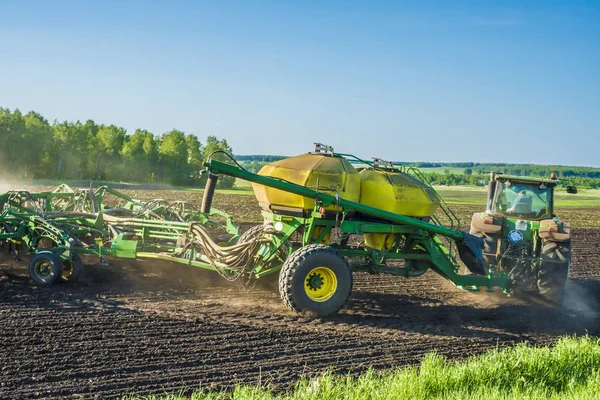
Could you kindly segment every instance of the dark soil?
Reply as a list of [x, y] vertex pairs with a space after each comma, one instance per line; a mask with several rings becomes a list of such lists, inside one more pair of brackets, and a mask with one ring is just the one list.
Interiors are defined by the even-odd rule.
[[169, 262], [110, 260], [110, 267], [99, 266], [94, 258], [85, 259], [86, 275], [78, 284], [40, 288], [32, 285], [27, 276], [26, 265], [4, 257], [0, 264], [0, 398], [109, 398], [133, 393], [143, 395], [206, 388], [225, 388], [238, 383], [269, 383], [280, 389], [287, 389], [302, 375], [316, 374], [331, 368], [336, 371], [357, 373], [371, 366], [381, 369], [417, 363], [424, 354], [433, 350], [453, 359], [461, 359], [497, 347], [509, 346], [525, 341], [536, 344], [548, 344], [565, 334], [600, 334], [600, 229], [573, 229], [573, 265], [565, 305], [555, 309], [524, 299], [507, 297], [501, 293], [470, 293], [461, 291], [431, 271], [418, 278], [406, 278], [357, 274], [353, 294], [349, 303], [338, 315], [324, 319], [312, 319], [287, 311], [269, 281], [249, 291], [237, 284], [228, 284], [216, 274]]

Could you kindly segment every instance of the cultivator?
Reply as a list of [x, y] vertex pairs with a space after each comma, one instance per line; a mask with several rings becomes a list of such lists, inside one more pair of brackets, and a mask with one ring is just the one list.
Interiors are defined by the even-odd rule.
[[[94, 191], [90, 189], [73, 190], [65, 184], [50, 192], [31, 193], [23, 190], [10, 191], [0, 195], [0, 238], [10, 254], [19, 259], [28, 252], [32, 256], [28, 270], [34, 282], [40, 285], [49, 285], [61, 280], [72, 282], [78, 279], [84, 266], [80, 254], [96, 255], [104, 264], [106, 255], [127, 258], [145, 257], [164, 258], [192, 265], [203, 259], [209, 264], [200, 266], [215, 270], [228, 278], [236, 275], [223, 267], [220, 259], [226, 259], [235, 268], [241, 259], [250, 257], [238, 248], [217, 246], [209, 232], [218, 229], [226, 231], [232, 239], [238, 237], [238, 230], [230, 216], [216, 209], [208, 213], [202, 213], [189, 204], [181, 201], [169, 202], [160, 199], [144, 202], [104, 186]], [[114, 204], [109, 206], [103, 201], [107, 195], [112, 195]]]
[[[435, 192], [411, 171], [380, 160], [363, 162], [360, 174], [348, 161], [354, 156], [337, 154], [330, 147], [318, 145], [315, 152], [287, 159], [267, 166], [256, 175], [240, 167], [209, 158], [205, 163], [208, 178], [200, 210], [184, 202], [168, 202], [163, 200], [141, 201], [107, 187], [74, 190], [63, 184], [52, 192], [32, 193], [14, 190], [0, 195], [0, 234], [11, 254], [20, 257], [26, 252], [32, 255], [29, 267], [30, 276], [39, 285], [49, 285], [60, 280], [70, 282], [76, 280], [83, 267], [81, 254], [96, 255], [103, 263], [105, 256], [132, 258], [159, 258], [215, 271], [228, 280], [250, 282], [270, 274], [279, 273], [279, 290], [284, 303], [293, 310], [323, 316], [337, 312], [346, 302], [351, 292], [354, 272], [416, 277], [431, 269], [463, 289], [472, 290], [499, 288], [507, 293], [518, 284], [508, 272], [483, 261], [481, 238], [441, 224], [434, 214], [438, 209], [449, 215]], [[264, 221], [241, 235], [230, 216], [211, 207], [219, 174], [252, 182], [256, 196], [263, 210]], [[459, 274], [460, 261], [469, 270]], [[227, 233], [226, 237], [215, 235], [216, 230]]]

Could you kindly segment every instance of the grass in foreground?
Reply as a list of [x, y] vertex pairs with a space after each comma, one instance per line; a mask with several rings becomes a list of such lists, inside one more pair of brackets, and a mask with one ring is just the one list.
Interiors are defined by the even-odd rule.
[[264, 386], [240, 385], [228, 392], [200, 391], [187, 396], [181, 394], [142, 398], [175, 400], [186, 399], [254, 399], [258, 400], [281, 399], [438, 399], [594, 399], [600, 398], [600, 338], [586, 336], [580, 338], [570, 337], [562, 338], [552, 347], [537, 347], [521, 344], [515, 347], [491, 351], [464, 361], [452, 362], [439, 355], [431, 354], [424, 357], [419, 367], [407, 367], [395, 370], [380, 372], [370, 370], [358, 377], [342, 376], [328, 372], [313, 379], [304, 378], [295, 385], [294, 389], [286, 393], [277, 393]]

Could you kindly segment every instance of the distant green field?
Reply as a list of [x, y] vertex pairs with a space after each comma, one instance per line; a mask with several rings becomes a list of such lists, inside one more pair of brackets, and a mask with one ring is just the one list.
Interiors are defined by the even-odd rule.
[[465, 168], [452, 167], [431, 167], [427, 168], [419, 168], [420, 171], [424, 173], [432, 173], [443, 174], [447, 173], [452, 174], [463, 174], [465, 170]]
[[[483, 187], [459, 186], [436, 186], [434, 188], [447, 204], [478, 204], [485, 205], [487, 196], [487, 188]], [[576, 194], [569, 194], [562, 190], [555, 191], [555, 204], [559, 207], [595, 207], [600, 206], [600, 190], [596, 189], [582, 189]]]
[[[486, 202], [487, 190], [485, 187], [470, 186], [435, 186], [434, 188], [447, 204], [472, 204], [484, 206]], [[562, 190], [555, 191], [555, 204], [560, 207], [595, 207], [600, 206], [600, 189], [580, 189], [577, 194], [569, 194]], [[119, 189], [142, 190], [181, 190], [195, 192], [202, 192], [203, 188], [199, 187], [191, 188], [175, 187], [163, 184], [139, 184], [123, 182], [92, 181], [94, 187], [106, 185]], [[58, 181], [60, 180], [30, 180], [32, 181], [4, 182], [1, 186], [1, 191], [8, 190], [25, 186], [57, 186], [62, 183], [75, 187], [86, 187], [90, 185], [90, 181], [82, 180]], [[229, 194], [252, 195], [253, 193], [250, 182], [239, 180], [236, 180], [234, 189], [218, 190], [219, 193]]]

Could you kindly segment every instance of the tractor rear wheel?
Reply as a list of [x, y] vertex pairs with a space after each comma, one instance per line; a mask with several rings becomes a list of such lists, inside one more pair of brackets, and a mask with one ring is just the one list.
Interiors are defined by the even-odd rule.
[[55, 254], [49, 251], [45, 251], [37, 254], [32, 257], [29, 264], [29, 274], [34, 283], [40, 286], [49, 286], [56, 282], [62, 276], [62, 263], [59, 257]]
[[351, 269], [346, 259], [336, 250], [329, 246], [321, 244], [313, 244], [302, 247], [293, 252], [285, 262], [279, 275], [279, 289], [281, 297], [288, 308], [297, 312], [311, 314], [322, 317], [336, 313], [345, 305], [351, 293], [353, 281]]
[[73, 283], [80, 279], [83, 272], [83, 262], [80, 255], [74, 252], [70, 260], [62, 260], [62, 280], [68, 283]]
[[541, 262], [538, 274], [537, 286], [540, 295], [550, 302], [556, 304], [560, 303], [562, 300], [569, 273], [571, 256], [570, 242], [561, 243], [548, 241], [542, 241]]

